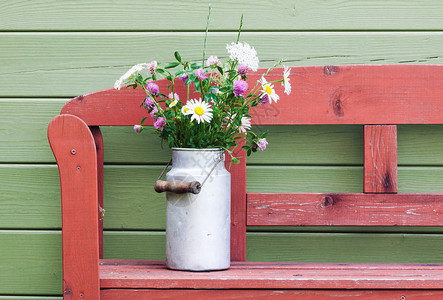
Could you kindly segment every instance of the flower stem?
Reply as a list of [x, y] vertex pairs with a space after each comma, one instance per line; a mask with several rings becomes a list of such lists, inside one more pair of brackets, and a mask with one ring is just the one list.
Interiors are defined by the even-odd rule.
[[204, 40], [203, 55], [202, 61], [202, 65], [204, 65], [205, 58], [206, 52], [206, 43], [208, 31], [210, 18], [211, 13], [211, 9], [212, 9], [211, 5], [209, 5], [209, 9], [207, 19], [205, 34]]

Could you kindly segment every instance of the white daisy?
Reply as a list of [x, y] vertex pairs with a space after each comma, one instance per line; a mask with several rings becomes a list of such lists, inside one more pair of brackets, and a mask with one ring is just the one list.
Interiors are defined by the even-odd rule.
[[179, 100], [179, 95], [176, 93], [174, 93], [170, 92], [168, 96], [170, 100], [172, 100], [169, 105], [170, 109], [171, 108], [177, 105], [177, 104]]
[[270, 105], [271, 104], [273, 100], [276, 104], [279, 99], [279, 97], [275, 92], [273, 84], [268, 83], [264, 77], [263, 76], [260, 80], [262, 87], [263, 94], [267, 95], [269, 100]]
[[239, 132], [243, 132], [246, 133], [246, 131], [251, 129], [251, 118], [246, 117], [242, 117], [241, 121], [241, 125], [238, 127], [239, 131]]
[[226, 45], [226, 49], [230, 55], [230, 60], [237, 60], [239, 64], [244, 64], [254, 71], [257, 71], [259, 63], [259, 59], [258, 59], [256, 50], [248, 44], [240, 42], [236, 43], [232, 42], [230, 45]]
[[199, 100], [193, 99], [195, 100], [190, 100], [189, 109], [190, 110], [192, 114], [191, 119], [191, 121], [196, 120], [197, 120], [198, 124], [200, 124], [200, 122], [210, 122], [212, 118], [212, 109], [209, 104], [204, 102], [200, 99]]
[[130, 80], [134, 78], [136, 74], [146, 68], [147, 64], [146, 63], [142, 63], [134, 66], [130, 69], [115, 82], [114, 87], [116, 89], [121, 90], [119, 89], [123, 86], [122, 85], [129, 83]]
[[289, 77], [291, 69], [289, 67], [283, 66], [284, 67], [283, 80], [282, 84], [284, 87], [284, 94], [285, 92], [288, 96], [291, 92], [291, 84], [289, 83], [290, 79]]

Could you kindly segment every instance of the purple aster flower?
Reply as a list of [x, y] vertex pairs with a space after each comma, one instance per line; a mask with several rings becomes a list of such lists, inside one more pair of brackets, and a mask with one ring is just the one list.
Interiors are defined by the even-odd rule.
[[165, 125], [166, 125], [166, 121], [165, 118], [161, 117], [158, 117], [156, 121], [155, 123], [154, 121], [154, 127], [159, 130], [163, 130]]
[[158, 111], [158, 108], [155, 106], [154, 105], [150, 113], [151, 117], [155, 120], [157, 119], [155, 115], [155, 113], [159, 112]]
[[146, 87], [147, 91], [153, 96], [155, 96], [159, 94], [159, 86], [155, 83], [153, 82], [149, 82]]
[[196, 70], [195, 73], [197, 77], [201, 80], [203, 80], [207, 78], [208, 78], [208, 76], [204, 69], [202, 68], [200, 68]]
[[257, 146], [259, 150], [263, 151], [265, 150], [268, 143], [266, 139], [267, 138], [263, 138], [258, 141], [257, 142]]
[[243, 95], [243, 94], [248, 88], [248, 84], [246, 81], [242, 80], [235, 80], [233, 83], [233, 85], [234, 95], [238, 97], [239, 96]]
[[142, 126], [140, 125], [134, 125], [134, 127], [133, 128], [136, 133], [140, 133], [142, 129]]
[[187, 73], [183, 73], [179, 78], [181, 81], [186, 82], [188, 80], [189, 76], [189, 74]]
[[260, 98], [259, 102], [261, 105], [265, 105], [265, 104], [269, 103], [269, 98], [267, 94], [263, 94]]
[[247, 75], [248, 71], [248, 66], [245, 64], [239, 64], [238, 69], [238, 71], [237, 69], [239, 75], [242, 76], [243, 76]]

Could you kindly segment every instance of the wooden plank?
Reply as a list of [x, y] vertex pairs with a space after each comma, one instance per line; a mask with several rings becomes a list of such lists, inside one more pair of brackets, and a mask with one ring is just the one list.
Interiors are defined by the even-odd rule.
[[418, 264], [411, 268], [403, 268], [403, 264], [387, 264], [383, 265], [359, 264], [357, 268], [343, 264], [309, 264], [301, 266], [297, 264], [287, 265], [283, 268], [278, 264], [255, 268], [253, 263], [243, 263], [239, 266], [234, 262], [229, 270], [218, 272], [178, 272], [169, 270], [164, 266], [159, 268], [157, 262], [152, 269], [150, 265], [106, 264], [100, 264], [100, 283], [102, 288], [149, 288], [204, 289], [406, 289], [441, 289], [443, 282], [441, 275], [443, 271], [443, 265], [429, 267], [423, 264]]
[[104, 211], [103, 194], [103, 187], [104, 181], [103, 183], [104, 167], [104, 154], [103, 139], [102, 134], [99, 127], [90, 127], [91, 132], [94, 138], [95, 145], [97, 158], [97, 178], [98, 200], [98, 224], [99, 246], [99, 258], [103, 258], [103, 222], [105, 210]]
[[[0, 87], [0, 96], [61, 96], [72, 97], [112, 87], [115, 81], [134, 64], [155, 60], [165, 62], [173, 60], [173, 51], [179, 50], [183, 59], [197, 61], [201, 60], [201, 50], [204, 34], [200, 32], [182, 33], [127, 33], [123, 32], [107, 33], [76, 33], [14, 33], [0, 35], [0, 58], [2, 62], [0, 69], [0, 81], [9, 83]], [[443, 58], [440, 51], [443, 40], [443, 32], [404, 32], [400, 33], [384, 32], [276, 32], [252, 33], [244, 32], [241, 40], [254, 46], [257, 51], [262, 67], [272, 66], [279, 58], [283, 58], [292, 65], [300, 66], [342, 64], [405, 64], [443, 64]], [[223, 58], [227, 55], [225, 46], [236, 39], [236, 33], [215, 33], [209, 33], [206, 53]], [[27, 88], [23, 89], [22, 81], [27, 83]], [[300, 86], [299, 81], [290, 81]]]
[[330, 226], [334, 225], [345, 226], [440, 226], [443, 222], [443, 194], [319, 194], [285, 194], [279, 193], [271, 194], [249, 193], [247, 197], [247, 225], [260, 226], [278, 225], [283, 226], [316, 226]]
[[[282, 234], [276, 233], [248, 233], [247, 239], [247, 246], [248, 260], [264, 261], [333, 262], [343, 263], [348, 262], [373, 262], [424, 263], [433, 264], [442, 262], [443, 235], [439, 234], [426, 235], [422, 234], [361, 234], [293, 233]], [[0, 230], [0, 252], [2, 256], [0, 263], [1, 270], [0, 275], [0, 295], [62, 295], [61, 236], [60, 231], [53, 231], [35, 230], [31, 231], [19, 230]], [[164, 232], [123, 231], [121, 232], [105, 232], [104, 239], [105, 251], [105, 258], [132, 259], [164, 259]], [[324, 251], [331, 248], [335, 251]]]
[[[282, 92], [283, 87], [277, 85], [275, 89], [281, 96], [278, 105], [268, 105], [258, 106], [251, 110], [253, 124], [276, 125], [355, 124], [443, 124], [443, 105], [441, 101], [443, 90], [439, 84], [443, 79], [443, 66], [423, 65], [397, 65], [355, 66], [337, 66], [293, 67], [290, 78], [301, 86], [288, 96]], [[140, 104], [146, 93], [142, 90], [124, 89], [118, 91], [113, 88], [73, 98], [63, 108], [61, 114], [70, 114], [78, 116], [90, 126], [103, 125], [135, 125], [148, 113]], [[282, 76], [283, 68], [276, 68], [267, 74], [268, 80], [279, 80]], [[186, 87], [177, 80], [176, 93], [186, 98]], [[265, 69], [259, 69], [256, 75], [248, 76], [251, 83], [259, 80]], [[167, 92], [168, 80], [158, 80], [160, 91]], [[147, 125], [152, 125], [152, 119], [148, 118]]]
[[397, 125], [364, 125], [364, 193], [397, 193]]
[[228, 155], [225, 163], [226, 167], [231, 173], [231, 227], [230, 231], [231, 237], [231, 247], [230, 249], [231, 261], [246, 261], [246, 151], [240, 147], [246, 144], [244, 141], [240, 141], [237, 149], [235, 149], [233, 155], [241, 159], [238, 164], [233, 164], [229, 155]]
[[63, 298], [62, 297], [48, 296], [26, 296], [22, 295], [18, 296], [11, 296], [13, 295], [8, 296], [4, 296], [0, 295], [0, 300], [40, 300], [63, 300]]
[[[211, 30], [237, 30], [241, 13], [244, 13], [244, 30], [320, 30], [325, 29], [354, 30], [381, 29], [394, 30], [398, 29], [431, 30], [442, 29], [439, 13], [443, 10], [441, 2], [433, 0], [424, 2], [416, 0], [401, 3], [391, 0], [374, 5], [363, 0], [342, 2], [336, 1], [325, 3], [319, 0], [311, 1], [285, 1], [273, 5], [267, 1], [223, 1], [212, 3]], [[40, 31], [91, 31], [102, 30], [107, 31], [162, 30], [203, 30], [210, 0], [197, 3], [174, 1], [151, 1], [149, 7], [141, 0], [133, 0], [130, 7], [126, 2], [103, 2], [97, 1], [73, 5], [69, 3], [42, 0], [34, 1], [27, 0], [19, 2], [6, 3], [0, 6], [0, 26], [1, 30]], [[260, 20], [267, 19], [266, 26]], [[171, 12], [170, 7], [176, 8]], [[168, 22], [171, 18], [175, 22]], [[132, 24], [127, 20], [133, 20]]]
[[[269, 143], [266, 151], [248, 158], [248, 164], [270, 164], [337, 165], [363, 165], [363, 133], [360, 125], [312, 126], [302, 126], [257, 126], [253, 129], [259, 132], [270, 131], [267, 139]], [[52, 118], [59, 113], [63, 105], [69, 99], [14, 99], [0, 99], [0, 136], [0, 162], [17, 163], [38, 163], [55, 162], [45, 136], [47, 125]], [[162, 147], [158, 136], [153, 135], [149, 132], [145, 132], [140, 135], [134, 133], [131, 127], [102, 127], [106, 148], [105, 162], [109, 163], [130, 164], [166, 163], [170, 158], [171, 154], [169, 149]], [[398, 163], [410, 165], [443, 165], [443, 158], [443, 125], [399, 125], [398, 129]]]
[[[59, 176], [55, 165], [42, 165], [28, 164], [24, 165], [8, 164], [0, 164], [0, 215], [0, 228], [8, 229], [61, 229]], [[122, 230], [163, 230], [165, 222], [165, 195], [155, 193], [149, 183], [153, 183], [164, 166], [132, 166], [106, 165], [104, 169], [104, 196], [106, 203], [106, 215], [104, 219], [105, 229]], [[249, 166], [247, 170], [248, 174], [248, 193], [274, 192], [275, 187], [284, 193], [307, 193], [316, 192], [323, 193], [362, 192], [362, 167], [324, 166]], [[399, 167], [399, 191], [403, 193], [443, 193], [443, 167]], [[379, 228], [375, 227], [367, 228], [359, 227], [355, 228], [331, 227], [314, 228], [294, 227], [291, 231], [328, 231], [353, 232], [357, 231], [372, 232], [402, 232], [442, 232], [437, 228]]]
[[206, 299], [224, 300], [225, 299], [256, 299], [260, 300], [277, 299], [285, 299], [310, 300], [314, 299], [319, 300], [344, 299], [365, 299], [369, 300], [390, 299], [420, 299], [439, 300], [443, 298], [443, 290], [185, 290], [133, 289], [105, 289], [101, 291], [101, 299], [130, 300], [166, 299], [172, 297], [183, 300]]
[[93, 135], [85, 123], [77, 117], [69, 115], [56, 116], [48, 126], [48, 138], [59, 168], [62, 204], [63, 278], [63, 294], [65, 299], [80, 299], [84, 297], [96, 300], [99, 296], [98, 268], [97, 270], [99, 255], [98, 197], [97, 153]]

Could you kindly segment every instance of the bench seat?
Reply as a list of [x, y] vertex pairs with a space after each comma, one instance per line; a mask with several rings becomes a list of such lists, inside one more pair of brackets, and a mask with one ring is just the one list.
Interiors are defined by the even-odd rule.
[[225, 271], [209, 272], [187, 272], [170, 270], [166, 268], [164, 261], [118, 260], [100, 260], [100, 285], [102, 289], [111, 288], [160, 289], [274, 289], [401, 289], [406, 287], [410, 289], [443, 289], [443, 264], [397, 264], [325, 263], [281, 263], [259, 262], [232, 262], [231, 268]]

